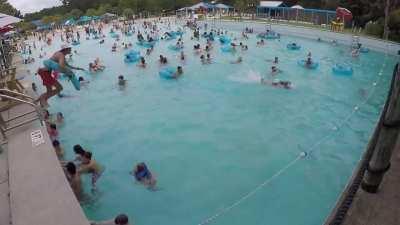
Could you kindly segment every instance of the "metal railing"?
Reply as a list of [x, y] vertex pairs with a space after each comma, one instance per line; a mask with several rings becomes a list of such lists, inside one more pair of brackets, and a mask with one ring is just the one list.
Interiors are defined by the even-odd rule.
[[[44, 121], [41, 107], [35, 102], [34, 98], [28, 95], [6, 89], [0, 89], [0, 98], [10, 100], [21, 104], [25, 104], [30, 106], [34, 109], [14, 116], [4, 120], [4, 119], [0, 112], [0, 131], [4, 139], [6, 139], [6, 132], [21, 126], [25, 125], [34, 121], [39, 120], [40, 125], [44, 125], [43, 121]], [[28, 118], [21, 121], [16, 121], [31, 114], [36, 114], [34, 117]], [[14, 124], [10, 125], [11, 122], [15, 122]]]

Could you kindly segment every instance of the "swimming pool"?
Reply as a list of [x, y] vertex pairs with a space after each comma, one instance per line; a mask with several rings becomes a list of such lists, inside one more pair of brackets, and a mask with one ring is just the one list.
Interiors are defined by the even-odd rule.
[[[96, 40], [84, 41], [74, 49], [80, 55], [74, 55], [72, 65], [85, 66], [99, 56], [108, 68], [102, 73], [94, 75], [79, 73], [91, 82], [87, 87], [76, 93], [71, 84], [64, 82], [64, 93], [73, 96], [69, 98], [56, 98], [50, 101], [52, 111], [64, 112], [66, 124], [60, 128], [61, 142], [67, 152], [67, 158], [72, 158], [72, 145], [79, 144], [93, 152], [94, 158], [107, 168], [98, 183], [98, 193], [90, 194], [89, 181], [85, 176], [85, 190], [92, 200], [82, 206], [89, 219], [99, 220], [109, 218], [120, 212], [126, 212], [136, 224], [167, 224], [182, 225], [207, 223], [220, 225], [245, 223], [250, 225], [269, 224], [317, 225], [322, 223], [338, 197], [364, 149], [385, 99], [395, 58], [373, 51], [354, 59], [350, 56], [348, 47], [342, 46], [334, 47], [327, 43], [287, 36], [282, 36], [280, 41], [270, 39], [264, 47], [256, 47], [256, 35], [250, 35], [250, 40], [241, 40], [249, 46], [249, 51], [234, 54], [221, 52], [219, 42], [215, 43], [211, 53], [214, 63], [210, 65], [203, 65], [193, 53], [189, 29], [184, 36], [187, 61], [183, 64], [184, 74], [178, 81], [159, 79], [158, 55], [167, 55], [171, 66], [181, 65], [177, 53], [167, 48], [175, 41], [159, 41], [151, 56], [146, 58], [148, 68], [142, 69], [133, 64], [127, 64], [123, 62], [124, 49], [111, 54], [112, 39], [108, 37], [104, 45], [99, 45]], [[135, 164], [144, 161], [156, 175], [160, 191], [152, 192], [135, 183], [129, 173]], [[260, 75], [268, 78], [272, 59], [276, 56], [280, 57], [279, 67], [283, 72], [276, 77], [294, 83], [294, 89], [288, 90], [259, 84]], [[337, 76], [332, 71], [332, 66], [339, 62], [351, 63], [355, 73], [351, 76]], [[319, 61], [319, 67], [315, 70], [304, 69], [296, 64], [299, 59], [304, 59], [308, 51], [313, 52], [313, 58]], [[127, 87], [122, 90], [117, 87], [117, 77], [122, 73], [128, 80]], [[296, 42], [302, 46], [299, 51], [288, 50], [286, 44]], [[60, 46], [58, 37], [46, 52], [51, 52]], [[241, 64], [229, 64], [241, 54], [245, 62]], [[123, 37], [121, 41], [128, 40], [135, 44], [136, 37]], [[30, 65], [31, 70], [35, 70], [40, 62]], [[307, 157], [300, 157], [300, 152], [308, 152]], [[134, 44], [134, 50], [145, 51]]]

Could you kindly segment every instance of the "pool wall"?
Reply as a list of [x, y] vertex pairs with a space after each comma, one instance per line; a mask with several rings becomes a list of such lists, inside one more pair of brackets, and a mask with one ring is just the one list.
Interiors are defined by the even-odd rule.
[[[353, 35], [350, 34], [333, 32], [328, 30], [323, 30], [319, 29], [300, 26], [296, 26], [281, 24], [271, 24], [272, 30], [281, 34], [286, 35], [293, 36], [315, 40], [319, 38], [323, 41], [329, 42], [333, 40], [336, 40], [338, 44], [349, 46], [351, 46], [353, 42]], [[238, 25], [238, 22], [231, 21], [227, 20], [207, 20], [208, 25], [214, 25], [218, 28], [231, 29], [229, 30], [242, 31], [247, 26], [253, 28], [256, 33], [263, 32], [266, 30], [266, 26], [271, 23], [263, 22], [247, 21], [241, 22], [242, 24]], [[385, 53], [386, 52], [391, 55], [398, 55], [400, 48], [400, 43], [382, 40], [369, 37], [359, 36], [359, 40], [364, 46], [376, 51]], [[200, 22], [204, 24], [204, 21]]]

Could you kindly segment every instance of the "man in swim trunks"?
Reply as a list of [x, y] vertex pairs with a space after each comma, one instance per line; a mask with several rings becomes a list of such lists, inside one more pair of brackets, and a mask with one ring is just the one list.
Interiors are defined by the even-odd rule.
[[99, 164], [93, 159], [92, 158], [92, 153], [86, 151], [84, 154], [82, 159], [82, 163], [78, 171], [80, 173], [91, 173], [92, 175], [92, 189], [95, 189], [97, 180], [99, 179], [103, 171]]
[[[48, 105], [47, 100], [52, 97], [60, 93], [63, 88], [61, 84], [52, 76], [52, 72], [55, 71], [63, 73], [71, 79], [74, 75], [71, 69], [80, 70], [85, 70], [78, 67], [74, 67], [70, 65], [66, 62], [65, 56], [71, 54], [71, 49], [69, 46], [63, 45], [60, 50], [53, 54], [51, 58], [43, 62], [44, 66], [43, 68], [39, 68], [38, 73], [43, 81], [43, 85], [47, 88], [46, 92], [40, 96], [38, 100], [43, 107], [47, 107]], [[55, 86], [55, 90], [53, 89]]]

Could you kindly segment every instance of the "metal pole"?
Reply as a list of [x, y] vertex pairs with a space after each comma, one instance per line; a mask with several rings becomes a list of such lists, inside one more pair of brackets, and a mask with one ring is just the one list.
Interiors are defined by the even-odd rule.
[[389, 21], [390, 5], [390, 0], [386, 0], [385, 12], [384, 29], [384, 33], [383, 38], [386, 40], [388, 40], [389, 33], [389, 29], [388, 25]]

